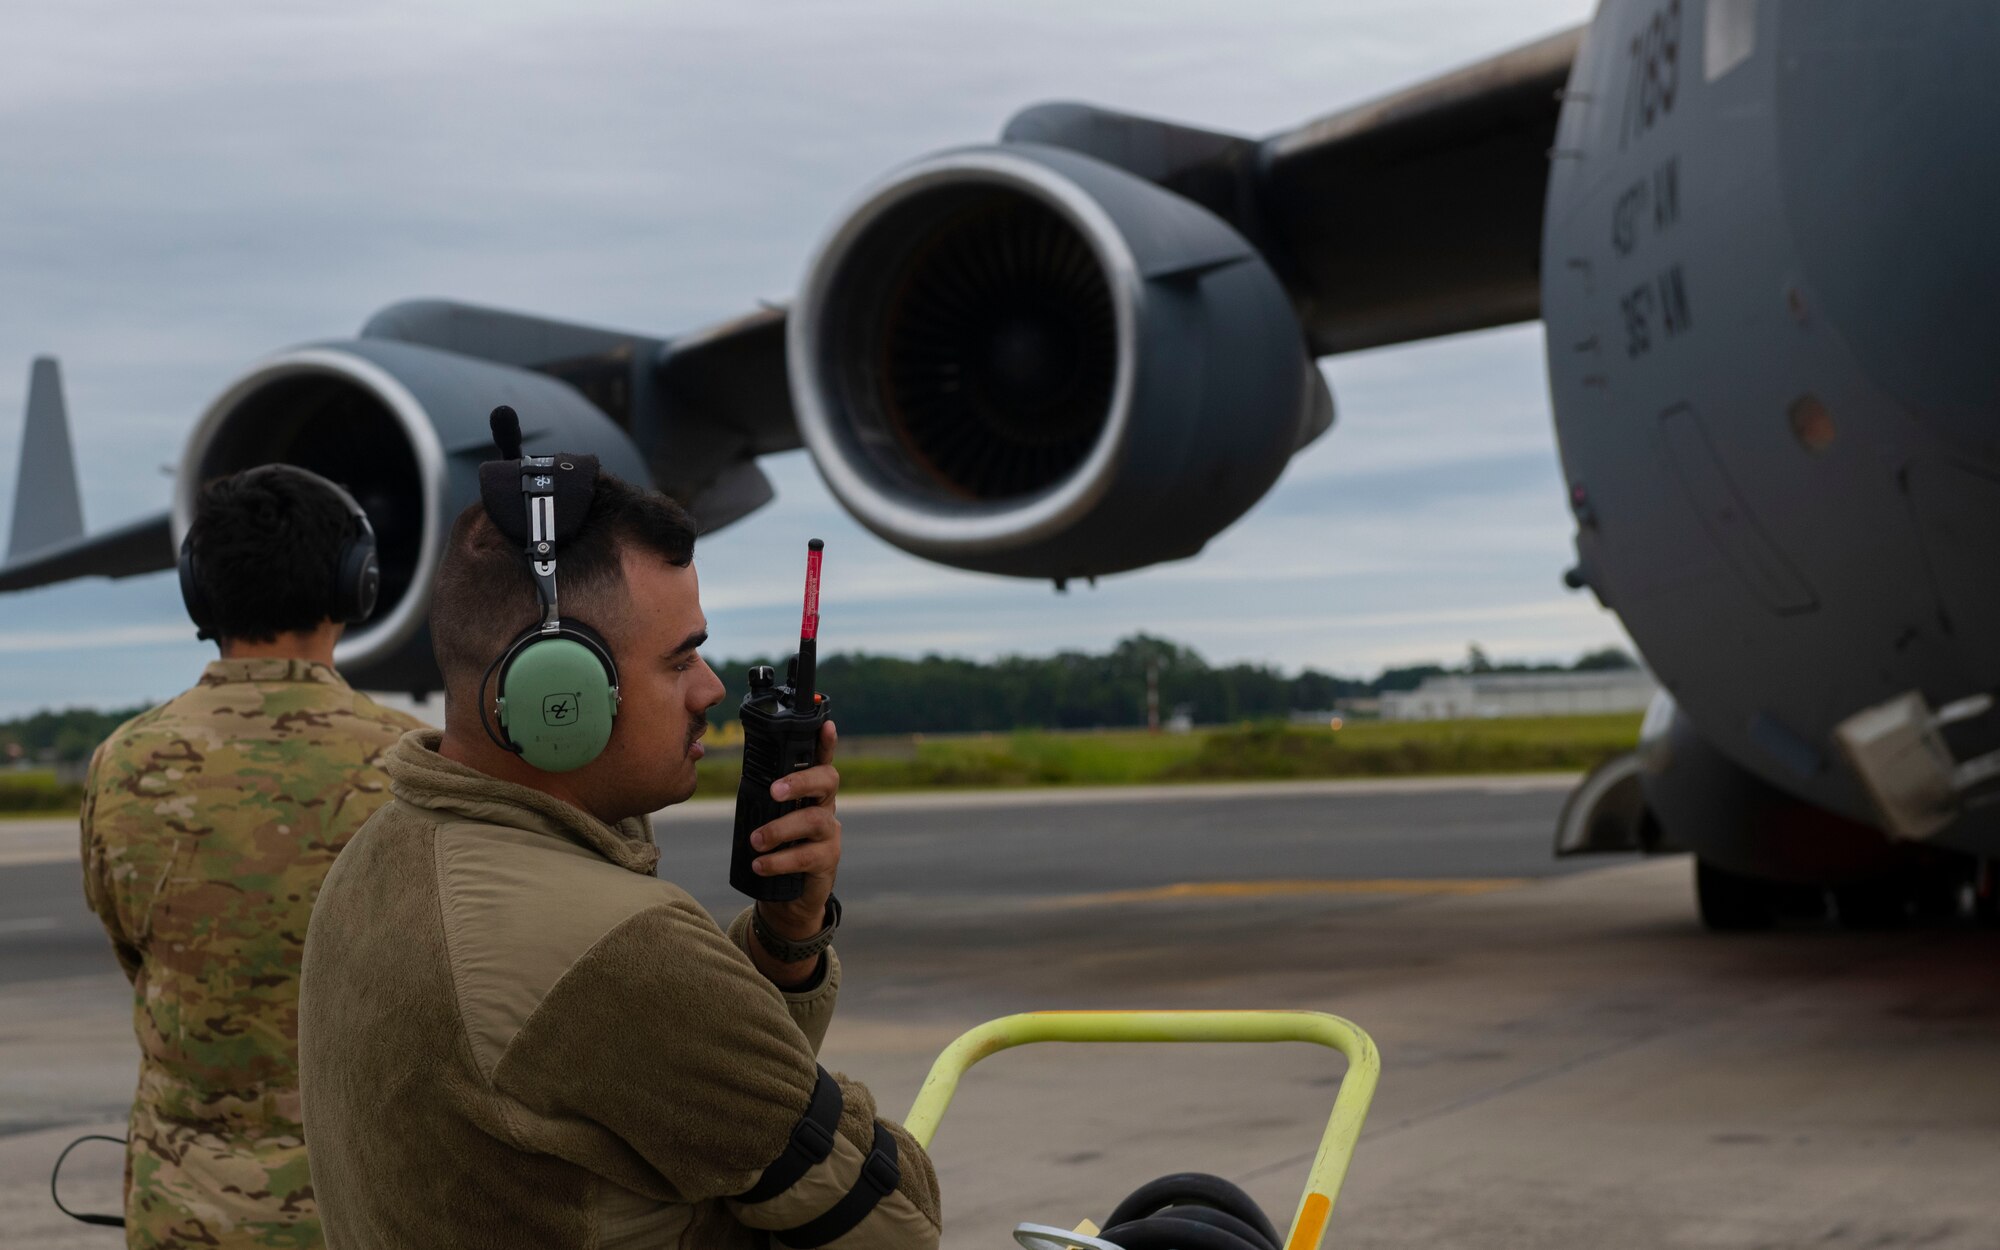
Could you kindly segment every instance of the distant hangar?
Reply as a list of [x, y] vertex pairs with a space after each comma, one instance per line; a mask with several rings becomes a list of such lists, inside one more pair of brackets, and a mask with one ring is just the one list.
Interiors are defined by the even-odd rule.
[[1415, 690], [1383, 693], [1378, 703], [1384, 720], [1431, 720], [1645, 712], [1660, 687], [1651, 673], [1641, 667], [1598, 671], [1531, 673], [1447, 674], [1428, 677]]

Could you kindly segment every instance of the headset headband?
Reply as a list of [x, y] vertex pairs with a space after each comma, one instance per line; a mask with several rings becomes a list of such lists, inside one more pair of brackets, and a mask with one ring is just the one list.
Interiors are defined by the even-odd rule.
[[558, 548], [582, 529], [600, 471], [596, 456], [562, 453], [546, 456], [524, 455], [518, 414], [508, 405], [494, 408], [490, 418], [495, 445], [502, 458], [480, 465], [481, 496], [485, 511], [502, 534], [522, 546], [543, 612], [541, 628], [544, 633], [556, 633], [560, 619], [556, 574]]

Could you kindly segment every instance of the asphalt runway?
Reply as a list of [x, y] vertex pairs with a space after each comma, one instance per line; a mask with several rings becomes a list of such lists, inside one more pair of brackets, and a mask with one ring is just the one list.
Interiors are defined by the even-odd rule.
[[[1555, 815], [1568, 782], [1530, 778], [1376, 784], [1090, 790], [1067, 802], [1061, 793], [977, 795], [960, 804], [936, 795], [851, 800], [844, 812], [845, 851], [840, 892], [851, 916], [865, 915], [869, 906], [976, 906], [1034, 896], [1082, 894], [1189, 883], [1358, 878], [1527, 878], [1573, 869], [1548, 856]], [[0, 851], [15, 843], [14, 863], [0, 858], [0, 985], [116, 970], [100, 927], [83, 900], [73, 821], [0, 822]], [[732, 807], [724, 802], [698, 801], [655, 817], [662, 876], [681, 884], [726, 922], [742, 904], [726, 887]]]
[[[1384, 1057], [1382, 1081], [1326, 1244], [1368, 1249], [1555, 1247], [1989, 1250], [2000, 1243], [2000, 935], [1964, 927], [1865, 934], [1803, 928], [1721, 938], [1698, 928], [1686, 860], [1621, 861], [1579, 872], [1545, 858], [1562, 784], [1544, 780], [1395, 787], [1318, 787], [853, 803], [848, 807], [842, 1002], [822, 1059], [870, 1084], [886, 1114], [903, 1114], [937, 1051], [964, 1029], [1000, 1013], [1041, 1008], [1299, 1008], [1337, 1012], [1371, 1031]], [[1127, 1190], [1166, 1171], [1207, 1169], [1239, 1181], [1285, 1225], [1343, 1071], [1331, 1052], [1295, 1046], [1029, 1047], [990, 1058], [968, 1077], [934, 1144], [952, 1250], [1007, 1247], [1013, 1223], [1100, 1219]], [[105, 956], [100, 971], [0, 983], [0, 1242], [110, 1249], [117, 1234], [71, 1226], [47, 1206], [47, 1163], [86, 1128], [114, 1128], [133, 1076], [127, 991]], [[696, 805], [660, 822], [671, 876], [720, 881], [726, 808]], [[54, 914], [62, 876], [28, 874], [36, 835], [56, 855], [63, 830], [0, 840], [1, 898], [13, 919]], [[116, 1150], [79, 1154], [64, 1189], [75, 1203], [116, 1203]], [[69, 928], [0, 930], [0, 951], [70, 951]], [[719, 912], [734, 910], [726, 888], [695, 891]]]

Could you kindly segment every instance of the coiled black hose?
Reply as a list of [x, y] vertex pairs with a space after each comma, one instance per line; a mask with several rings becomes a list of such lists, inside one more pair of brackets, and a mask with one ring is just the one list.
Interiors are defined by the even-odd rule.
[[1199, 1173], [1177, 1173], [1149, 1182], [1121, 1201], [1108, 1218], [1100, 1238], [1126, 1250], [1280, 1250], [1279, 1236], [1270, 1220], [1241, 1188], [1220, 1177]]

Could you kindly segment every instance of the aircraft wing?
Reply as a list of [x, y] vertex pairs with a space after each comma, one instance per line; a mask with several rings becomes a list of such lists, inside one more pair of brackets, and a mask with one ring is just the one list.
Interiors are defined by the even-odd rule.
[[[1537, 318], [1542, 221], [1561, 95], [1583, 36], [1578, 27], [1260, 140], [1063, 102], [1030, 107], [1009, 122], [999, 144], [932, 154], [879, 183], [828, 236], [797, 301], [669, 340], [426, 299], [384, 308], [355, 339], [311, 344], [266, 360], [232, 383], [199, 425], [177, 488], [185, 500], [199, 476], [280, 457], [347, 481], [369, 508], [385, 550], [385, 623], [349, 638], [347, 661], [365, 666], [402, 647], [429, 673], [417, 627], [442, 528], [464, 501], [496, 399], [542, 415], [548, 438], [621, 451], [622, 472], [682, 499], [709, 532], [752, 512], [773, 497], [757, 458], [806, 444], [841, 502], [875, 533], [927, 560], [1059, 582], [1189, 557], [1266, 491], [1290, 456], [1331, 424], [1333, 406], [1313, 357]], [[83, 576], [125, 577], [174, 565], [167, 513], [86, 537], [54, 361], [37, 362], [1, 592]], [[1046, 245], [1019, 280], [1048, 287], [1056, 320], [995, 331], [982, 307], [1011, 297], [979, 285], [1006, 268], [1012, 230]], [[1033, 423], [1068, 387], [1088, 395], [1057, 437]], [[1160, 288], [1117, 320], [1091, 300], [1126, 299], [1135, 281]], [[1127, 278], [1095, 271], [1120, 255], [1137, 270]], [[1038, 396], [1021, 421], [988, 419], [1019, 407], [1020, 395]]]
[[1538, 318], [1543, 213], [1561, 94], [1583, 35], [1581, 26], [1274, 137], [1262, 144], [1266, 173], [1263, 199], [1288, 269], [1305, 278], [1316, 295], [1305, 320], [1319, 352], [1341, 352]]
[[0, 592], [20, 590], [88, 576], [120, 578], [170, 569], [176, 564], [169, 511], [162, 512], [98, 534], [81, 536], [0, 564]]
[[829, 490], [863, 526], [921, 558], [983, 572], [1067, 582], [1191, 557], [1267, 492], [1292, 456], [1331, 425], [1334, 407], [1315, 357], [1536, 319], [1551, 149], [1583, 31], [1572, 29], [1260, 140], [1063, 101], [1017, 113], [996, 143], [945, 149], [900, 166], [862, 193], [824, 238], [787, 313], [787, 364], [797, 426]]
[[1008, 124], [1004, 140], [1069, 148], [1115, 165], [1214, 211], [1256, 245], [1289, 289], [1314, 354], [1326, 355], [1535, 319], [1539, 314], [1539, 263], [1544, 205], [1561, 95], [1584, 33], [1578, 26], [1389, 95], [1257, 140], [1065, 102], [1026, 109]]

